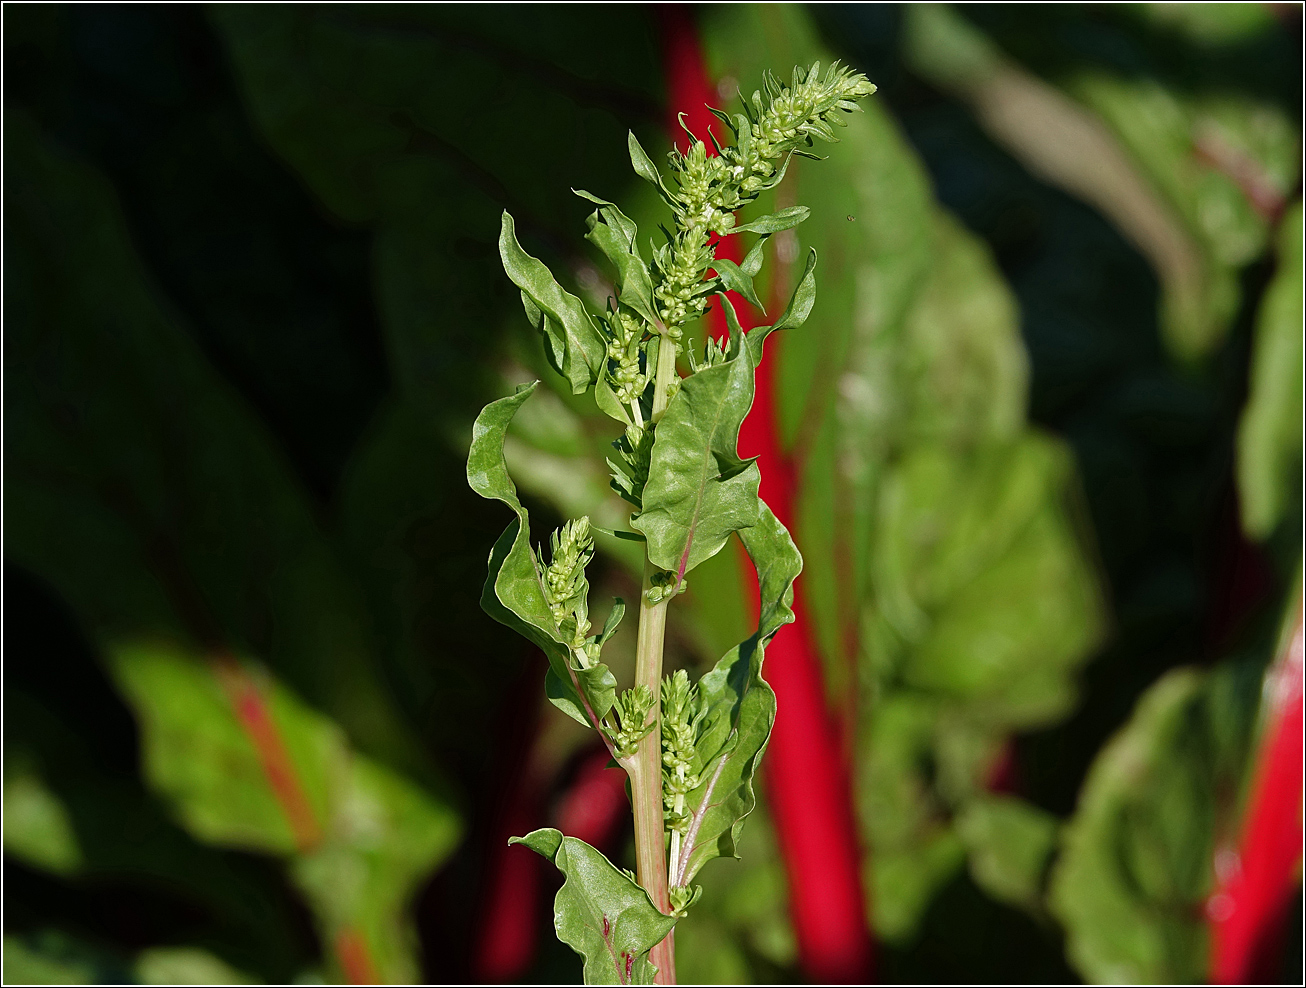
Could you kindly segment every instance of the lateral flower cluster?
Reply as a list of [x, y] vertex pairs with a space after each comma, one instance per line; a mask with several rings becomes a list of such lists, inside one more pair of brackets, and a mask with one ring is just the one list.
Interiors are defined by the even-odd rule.
[[[724, 147], [711, 133], [714, 154], [692, 135], [687, 151], [670, 150], [666, 179], [631, 133], [627, 142], [633, 169], [656, 188], [673, 215], [664, 243], [641, 252], [636, 224], [614, 204], [583, 191], [576, 193], [594, 204], [586, 236], [615, 268], [616, 294], [598, 314], [560, 286], [544, 264], [521, 249], [512, 217], [504, 212], [499, 245], [505, 271], [520, 290], [524, 312], [543, 338], [545, 357], [576, 395], [592, 390], [598, 407], [624, 426], [608, 461], [613, 489], [632, 506], [631, 531], [606, 534], [644, 543], [644, 557], [634, 683], [623, 690], [602, 655], [625, 615], [625, 602], [615, 600], [600, 632], [591, 634], [587, 570], [596, 550], [588, 516], [569, 521], [551, 535], [548, 551], [530, 546], [530, 521], [503, 459], [508, 426], [539, 382], [486, 406], [474, 425], [467, 475], [473, 489], [508, 506], [516, 515], [491, 552], [482, 605], [489, 614], [534, 642], [550, 660], [545, 693], [560, 710], [601, 734], [616, 764], [628, 772], [635, 822], [637, 873], [623, 872], [583, 842], [548, 828], [517, 839], [553, 861], [566, 877], [553, 913], [559, 937], [584, 957], [586, 983], [675, 983], [669, 932], [702, 893], [692, 880], [708, 859], [733, 854], [743, 821], [755, 806], [754, 779], [775, 719], [775, 696], [761, 675], [766, 643], [792, 617], [792, 593], [803, 560], [788, 533], [759, 497], [759, 464], [738, 455], [738, 432], [753, 400], [754, 374], [769, 333], [802, 326], [815, 301], [814, 250], [782, 315], [744, 335], [727, 290], [762, 310], [754, 285], [769, 236], [804, 222], [810, 210], [797, 205], [741, 223], [735, 214], [782, 181], [793, 155], [811, 157], [814, 140], [835, 141], [834, 127], [876, 88], [863, 76], [835, 63], [823, 73], [818, 63], [795, 71], [788, 86], [769, 73], [738, 114], [714, 111], [734, 140]], [[663, 678], [662, 653], [667, 611], [695, 567], [719, 552], [733, 535], [740, 539], [757, 569], [761, 606], [757, 629], [696, 682], [684, 669]], [[699, 353], [690, 349], [686, 333], [715, 297], [732, 331], [728, 340], [705, 339]], [[714, 236], [756, 234], [743, 263], [715, 257]], [[677, 369], [685, 349], [688, 376]]]

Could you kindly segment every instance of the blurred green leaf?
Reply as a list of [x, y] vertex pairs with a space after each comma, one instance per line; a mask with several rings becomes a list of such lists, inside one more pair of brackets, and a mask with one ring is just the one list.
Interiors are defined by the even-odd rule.
[[57, 795], [52, 792], [33, 768], [11, 749], [4, 761], [3, 795], [4, 815], [4, 852], [30, 865], [63, 875], [75, 873], [82, 864], [82, 855], [67, 809]]
[[252, 678], [254, 692], [232, 693], [232, 673], [178, 649], [158, 645], [124, 644], [113, 650], [112, 665], [118, 681], [141, 720], [146, 773], [152, 785], [171, 800], [184, 824], [204, 841], [291, 857], [293, 874], [304, 891], [330, 944], [351, 933], [364, 939], [373, 969], [388, 982], [409, 982], [417, 974], [406, 907], [419, 882], [454, 848], [460, 827], [452, 811], [388, 769], [351, 750], [340, 728], [309, 708], [273, 680]]
[[1176, 210], [1203, 253], [1204, 271], [1200, 301], [1171, 297], [1163, 304], [1162, 325], [1168, 341], [1179, 357], [1204, 356], [1221, 339], [1237, 311], [1241, 295], [1236, 271], [1263, 253], [1270, 227], [1265, 214], [1279, 206], [1296, 181], [1300, 146], [1291, 124], [1274, 108], [1246, 97], [1188, 97], [1149, 80], [1128, 80], [1087, 73], [1072, 82], [1069, 90], [1098, 113], [1120, 138], [1159, 193]]
[[1104, 747], [1090, 769], [1051, 878], [1050, 905], [1067, 930], [1067, 955], [1084, 976], [1094, 982], [1166, 983], [1203, 980], [1207, 971], [1207, 930], [1202, 907], [1213, 882], [1213, 858], [1219, 793], [1235, 789], [1256, 707], [1256, 677], [1240, 675], [1238, 667], [1226, 665], [1209, 674], [1182, 668], [1167, 673], [1144, 694], [1128, 723]]
[[1240, 422], [1236, 449], [1238, 488], [1244, 530], [1252, 537], [1265, 540], [1287, 511], [1295, 484], [1299, 484], [1302, 440], [1303, 214], [1300, 199], [1284, 216], [1278, 235], [1278, 270], [1261, 303], [1256, 324], [1252, 358], [1250, 394]]
[[17, 984], [85, 985], [98, 983], [92, 963], [53, 957], [34, 949], [17, 937], [5, 933], [3, 940], [3, 981], [7, 984]]
[[523, 844], [555, 863], [565, 880], [554, 901], [554, 924], [559, 938], [584, 958], [584, 980], [586, 984], [652, 984], [657, 970], [650, 962], [647, 953], [671, 931], [677, 919], [661, 914], [648, 895], [634, 880], [611, 864], [601, 853], [577, 838], [563, 836], [559, 830], [545, 828], [509, 842]]
[[147, 985], [188, 985], [259, 984], [257, 980], [237, 970], [207, 951], [191, 947], [157, 947], [143, 951], [137, 958], [135, 970], [139, 983]]
[[986, 796], [968, 801], [956, 819], [956, 832], [968, 851], [971, 873], [977, 884], [999, 900], [1037, 911], [1041, 903], [1044, 874], [1055, 850], [1059, 822], [1054, 816], [1022, 800], [1010, 797]]

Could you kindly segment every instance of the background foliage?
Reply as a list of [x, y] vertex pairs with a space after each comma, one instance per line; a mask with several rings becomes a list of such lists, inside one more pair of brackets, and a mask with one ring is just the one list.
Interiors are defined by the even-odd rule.
[[[5, 9], [5, 906], [6, 979], [159, 982], [472, 979], [505, 804], [525, 778], [542, 791], [527, 829], [558, 823], [584, 773], [584, 738], [536, 704], [540, 661], [477, 607], [486, 554], [504, 520], [465, 486], [462, 464], [474, 412], [519, 381], [550, 377], [495, 253], [499, 210], [511, 209], [524, 247], [601, 298], [604, 275], [580, 238], [581, 187], [624, 203], [647, 230], [656, 206], [625, 160], [627, 127], [650, 149], [665, 146], [660, 21], [644, 7], [257, 7], [24, 6]], [[1300, 555], [1300, 13], [1133, 8], [736, 7], [700, 10], [700, 38], [725, 102], [763, 70], [841, 55], [881, 87], [817, 173], [800, 167], [776, 195], [813, 206], [797, 240], [776, 237], [780, 283], [809, 245], [820, 252], [818, 305], [799, 336], [770, 340], [779, 436], [796, 476], [796, 538], [808, 563], [799, 588], [850, 752], [880, 977], [895, 981], [1200, 980], [1214, 850], [1236, 827], [1260, 689]], [[684, 980], [787, 980], [798, 976], [784, 881], [763, 805], [744, 836], [742, 864], [719, 863], [678, 939]], [[602, 463], [611, 430], [560, 388], [536, 396], [514, 424], [506, 452], [541, 534], [585, 511], [607, 528], [621, 514]], [[709, 662], [746, 634], [749, 602], [730, 552], [698, 568], [671, 643], [673, 665]], [[578, 959], [544, 934], [527, 979], [578, 979]], [[613, 541], [593, 582], [630, 597], [631, 561]], [[620, 863], [629, 836], [614, 830], [606, 846]]]

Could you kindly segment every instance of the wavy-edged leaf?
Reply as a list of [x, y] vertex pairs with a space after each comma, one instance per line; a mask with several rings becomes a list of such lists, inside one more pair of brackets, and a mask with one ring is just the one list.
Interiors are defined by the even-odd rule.
[[617, 269], [621, 303], [625, 304], [652, 324], [657, 323], [653, 300], [653, 285], [648, 266], [639, 253], [637, 243], [637, 226], [617, 206], [581, 190], [576, 194], [600, 206], [587, 219], [588, 232], [585, 238], [597, 246]]
[[606, 359], [606, 345], [601, 334], [581, 301], [560, 287], [545, 264], [523, 251], [516, 237], [514, 219], [506, 210], [502, 213], [499, 250], [504, 269], [510, 279], [531, 301], [542, 317], [535, 325], [545, 336], [549, 345], [548, 352], [555, 366], [568, 381], [574, 394], [582, 394], [597, 380]]
[[739, 458], [737, 447], [740, 426], [752, 403], [754, 384], [754, 365], [749, 348], [737, 334], [732, 342], [733, 357], [686, 379], [657, 426], [648, 480], [642, 496], [642, 511], [631, 525], [647, 536], [649, 558], [655, 565], [682, 576], [721, 549], [731, 533], [756, 524], [759, 510], [758, 489], [760, 476], [755, 460]]
[[481, 600], [482, 607], [491, 617], [530, 640], [543, 650], [550, 664], [551, 678], [546, 681], [546, 691], [552, 703], [585, 726], [595, 726], [586, 710], [587, 704], [599, 719], [613, 706], [617, 681], [602, 663], [583, 671], [577, 668], [570, 649], [553, 619], [530, 544], [529, 515], [520, 500], [504, 459], [504, 442], [510, 421], [538, 386], [538, 381], [520, 388], [515, 394], [489, 403], [475, 420], [467, 464], [468, 483], [477, 494], [506, 503], [517, 515], [494, 545], [489, 558], [488, 573]]
[[762, 502], [757, 524], [739, 533], [757, 571], [761, 607], [757, 631], [720, 660], [699, 682], [700, 698], [707, 712], [695, 755], [701, 784], [685, 798], [691, 822], [684, 840], [680, 864], [670, 881], [677, 886], [688, 885], [702, 866], [711, 858], [734, 855], [743, 821], [757, 804], [752, 784], [770, 736], [776, 709], [775, 694], [761, 676], [765, 645], [783, 625], [793, 621], [793, 584], [802, 570], [802, 558], [791, 537], [767, 505]]
[[609, 862], [601, 852], [582, 841], [551, 828], [539, 829], [523, 837], [513, 837], [509, 843], [521, 843], [553, 862], [566, 878], [554, 901], [554, 924], [558, 937], [584, 958], [584, 980], [586, 984], [652, 984], [657, 971], [647, 955], [673, 928], [677, 920], [660, 912], [643, 888]]
[[761, 217], [747, 223], [737, 225], [731, 229], [731, 233], [751, 232], [765, 234], [771, 234], [794, 228], [809, 218], [811, 214], [809, 206], [795, 205]]

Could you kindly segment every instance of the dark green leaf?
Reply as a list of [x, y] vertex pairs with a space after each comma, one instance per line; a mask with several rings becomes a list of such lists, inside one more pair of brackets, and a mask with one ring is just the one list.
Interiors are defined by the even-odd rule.
[[584, 980], [586, 984], [652, 984], [657, 971], [647, 955], [673, 928], [677, 920], [660, 912], [644, 890], [587, 843], [548, 827], [514, 839], [509, 843], [522, 843], [554, 863], [566, 879], [554, 902], [554, 924], [558, 937], [584, 958]]
[[606, 343], [580, 300], [561, 288], [543, 263], [526, 253], [517, 241], [513, 219], [506, 210], [502, 213], [499, 249], [504, 268], [509, 277], [542, 313], [543, 318], [537, 326], [546, 336], [554, 362], [569, 383], [574, 394], [583, 394], [599, 376], [606, 360]]
[[631, 524], [647, 536], [649, 557], [654, 565], [683, 577], [699, 563], [718, 552], [732, 532], [749, 527], [757, 522], [759, 473], [755, 461], [740, 458], [737, 451], [739, 428], [752, 403], [754, 366], [750, 350], [737, 335], [732, 342], [737, 352], [726, 362], [701, 371], [685, 380], [657, 426], [649, 474], [642, 498], [643, 510]]

